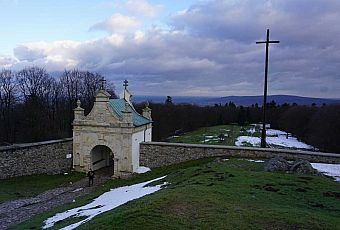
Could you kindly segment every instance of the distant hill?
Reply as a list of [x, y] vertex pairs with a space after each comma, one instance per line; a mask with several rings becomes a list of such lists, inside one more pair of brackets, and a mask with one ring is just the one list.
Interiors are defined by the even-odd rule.
[[[323, 103], [328, 104], [340, 104], [340, 99], [333, 99], [315, 98], [305, 97], [286, 95], [272, 95], [267, 97], [267, 102], [275, 101], [277, 105], [278, 104], [282, 104], [287, 103], [291, 104], [295, 103], [299, 105], [311, 105], [313, 102], [317, 105], [322, 105]], [[224, 97], [220, 98], [220, 102], [218, 102], [224, 104], [227, 102], [231, 101], [238, 105], [248, 106], [256, 103], [260, 105], [262, 105], [263, 101], [263, 97], [261, 96], [227, 96], [229, 97]]]
[[[217, 97], [183, 96], [172, 96], [173, 103], [178, 104], [184, 103], [200, 105], [201, 106], [219, 104], [225, 105], [224, 104], [230, 101], [234, 102], [236, 105], [249, 106], [255, 104], [262, 105], [263, 97], [261, 96], [235, 96]], [[286, 95], [269, 95], [267, 101], [270, 102], [274, 100], [278, 104], [282, 104], [287, 103], [291, 104], [295, 103], [299, 105], [310, 105], [314, 103], [318, 106], [320, 106], [325, 103], [326, 105], [333, 104], [340, 104], [340, 99], [313, 98], [309, 97], [305, 97]], [[137, 95], [132, 97], [133, 102], [137, 103], [141, 103], [147, 101], [155, 103], [164, 103], [166, 99], [166, 96], [145, 96]]]

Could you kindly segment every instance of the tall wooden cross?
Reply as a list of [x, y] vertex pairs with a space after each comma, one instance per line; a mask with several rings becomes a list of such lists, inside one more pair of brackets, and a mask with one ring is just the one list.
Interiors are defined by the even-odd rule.
[[261, 138], [261, 147], [264, 148], [266, 147], [266, 113], [267, 95], [267, 87], [268, 69], [268, 60], [269, 44], [272, 43], [280, 43], [280, 41], [270, 41], [269, 36], [269, 29], [267, 29], [267, 37], [266, 41], [260, 41], [255, 43], [258, 44], [266, 44], [266, 48], [265, 67], [265, 76], [264, 89], [263, 108], [263, 124]]

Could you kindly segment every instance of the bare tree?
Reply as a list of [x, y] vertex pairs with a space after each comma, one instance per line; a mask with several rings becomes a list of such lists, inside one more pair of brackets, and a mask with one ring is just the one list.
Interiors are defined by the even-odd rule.
[[29, 68], [25, 68], [16, 74], [19, 88], [21, 93], [26, 101], [29, 97], [34, 98], [44, 98], [47, 96], [45, 95], [49, 93], [51, 82], [52, 84], [52, 80], [51, 78], [44, 68], [35, 67], [31, 67]]
[[3, 69], [0, 73], [0, 110], [1, 114], [0, 116], [0, 120], [2, 120], [3, 128], [4, 132], [1, 133], [4, 135], [3, 139], [7, 142], [11, 142], [13, 141], [14, 133], [14, 126], [15, 124], [13, 114], [14, 107], [16, 100], [16, 85], [14, 73], [10, 70]]

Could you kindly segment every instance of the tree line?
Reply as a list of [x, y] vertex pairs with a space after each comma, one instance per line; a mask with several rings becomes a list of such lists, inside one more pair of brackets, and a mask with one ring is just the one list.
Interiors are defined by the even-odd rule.
[[[93, 105], [95, 93], [99, 89], [103, 76], [97, 73], [78, 70], [67, 70], [54, 77], [44, 69], [37, 67], [28, 67], [18, 71], [14, 71], [6, 69], [0, 71], [0, 145], [16, 143], [41, 141], [72, 136], [72, 122], [74, 118], [73, 110], [76, 106], [77, 99], [82, 100], [82, 106], [85, 110], [85, 114], [89, 113]], [[154, 122], [153, 127], [153, 140], [158, 141], [164, 140], [170, 136], [180, 134], [200, 128], [209, 126], [235, 123], [242, 125], [262, 122], [262, 107], [256, 104], [248, 107], [236, 106], [233, 102], [229, 102], [224, 105], [217, 104], [212, 106], [200, 106], [188, 104], [173, 104], [170, 96], [165, 98], [165, 103], [150, 103]], [[323, 151], [334, 152], [340, 152], [340, 146], [338, 142], [340, 134], [340, 105], [302, 106], [295, 104], [288, 104], [278, 105], [273, 101], [267, 104], [267, 121], [274, 128], [292, 133], [299, 139]], [[112, 96], [116, 97], [113, 84], [108, 81], [106, 88]], [[136, 104], [136, 108], [140, 113], [145, 104]]]
[[[153, 139], [157, 141], [164, 141], [170, 136], [177, 135], [203, 127], [227, 124], [234, 124], [245, 125], [255, 123], [260, 123], [262, 120], [262, 106], [254, 105], [247, 107], [241, 106], [237, 106], [232, 102], [221, 105], [208, 106], [202, 107], [189, 104], [173, 104], [168, 97], [164, 104], [157, 104], [151, 103], [152, 115], [154, 121], [153, 134]], [[339, 136], [340, 138], [340, 105], [324, 105], [319, 107], [314, 105], [308, 106], [297, 105], [297, 103], [278, 105], [273, 101], [267, 104], [267, 121], [272, 128], [290, 132], [300, 140], [305, 142], [317, 148], [321, 151], [340, 153]], [[143, 105], [135, 105], [140, 111]]]
[[[88, 71], [75, 70], [66, 70], [57, 76], [53, 76], [44, 69], [35, 66], [25, 68], [19, 71], [15, 71], [8, 69], [4, 69], [0, 71], [0, 145], [4, 145], [13, 143], [32, 142], [72, 136], [72, 129], [71, 124], [73, 120], [73, 110], [76, 104], [76, 100], [79, 99], [83, 102], [82, 106], [87, 113], [92, 107], [95, 93], [99, 88], [103, 76], [97, 73], [93, 73]], [[114, 97], [114, 87], [112, 83], [108, 83], [107, 88]]]

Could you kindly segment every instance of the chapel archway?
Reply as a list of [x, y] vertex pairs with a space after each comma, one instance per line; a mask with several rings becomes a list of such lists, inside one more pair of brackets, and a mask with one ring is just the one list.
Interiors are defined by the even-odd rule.
[[91, 167], [93, 171], [96, 171], [100, 169], [106, 168], [106, 172], [107, 170], [111, 175], [114, 174], [114, 161], [113, 154], [112, 150], [108, 147], [104, 145], [96, 145], [91, 151]]

